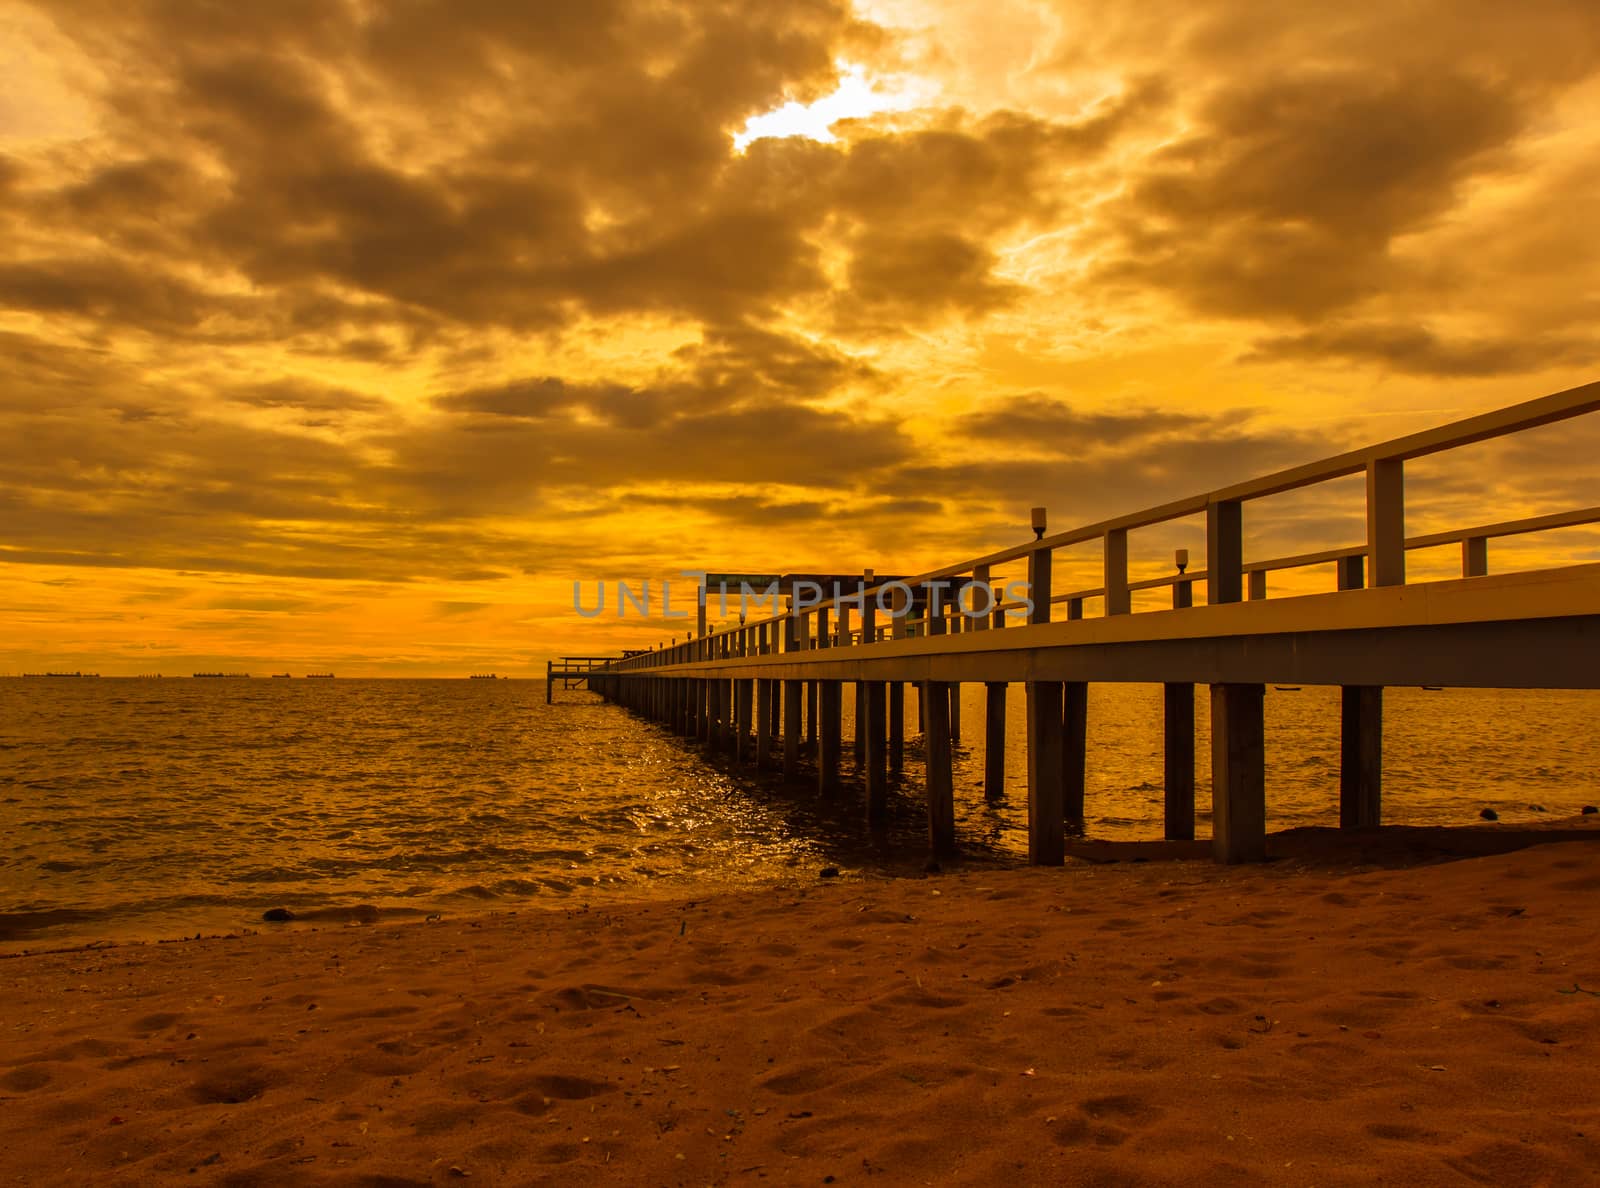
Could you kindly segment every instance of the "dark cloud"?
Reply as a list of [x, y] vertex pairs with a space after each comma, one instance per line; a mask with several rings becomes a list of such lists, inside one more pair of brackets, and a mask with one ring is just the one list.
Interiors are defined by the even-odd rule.
[[[307, 379], [217, 380], [178, 391], [133, 375], [113, 354], [14, 336], [4, 342], [15, 373], [0, 402], [0, 429], [31, 447], [0, 458], [0, 487], [6, 494], [0, 545], [14, 561], [401, 581], [430, 576], [476, 581], [544, 561], [562, 538], [559, 521], [547, 519], [552, 498], [567, 505], [587, 491], [600, 498], [599, 514], [624, 514], [642, 507], [627, 492], [673, 483], [726, 489], [697, 509], [709, 515], [744, 503], [770, 510], [791, 502], [762, 493], [777, 485], [849, 491], [869, 473], [910, 456], [910, 444], [893, 421], [812, 407], [850, 384], [873, 382], [873, 373], [833, 350], [767, 332], [731, 326], [678, 353], [656, 388], [546, 377], [441, 395], [435, 417], [396, 429], [388, 401], [347, 387]], [[366, 425], [339, 440], [224, 413], [286, 413], [295, 424]], [[648, 548], [650, 530], [627, 530]]]
[[700, 341], [679, 348], [652, 383], [629, 385], [603, 381], [574, 381], [555, 376], [536, 377], [439, 395], [433, 403], [445, 411], [542, 422], [555, 418], [581, 418], [586, 422], [633, 429], [653, 429], [676, 417], [723, 409], [767, 407], [771, 401], [805, 403], [854, 385], [874, 385], [877, 375], [871, 367], [828, 347], [746, 325], [709, 328]]
[[1448, 72], [1418, 76], [1376, 76], [1369, 70], [1310, 71], [1238, 86], [1219, 93], [1198, 114], [1199, 129], [1155, 155], [1116, 211], [1123, 248], [1101, 271], [1107, 280], [1168, 288], [1200, 313], [1309, 319], [1353, 304], [1395, 283], [1391, 243], [1451, 207], [1462, 184], [1477, 173], [1510, 163], [1505, 151], [1530, 114], [1521, 99], [1506, 86]]
[[728, 403], [767, 394], [789, 398], [812, 399], [853, 384], [874, 385], [880, 378], [872, 366], [824, 343], [777, 333], [747, 324], [708, 327], [700, 343], [677, 352], [680, 361], [692, 368], [692, 382], [701, 397]]
[[397, 463], [390, 477], [410, 506], [425, 506], [437, 515], [460, 516], [495, 508], [506, 512], [538, 509], [542, 488], [613, 489], [664, 481], [734, 484], [758, 497], [765, 486], [847, 485], [911, 455], [911, 442], [890, 419], [857, 419], [801, 404], [772, 401], [757, 407], [677, 412], [652, 425], [596, 424], [580, 418], [465, 417], [386, 440]]
[[887, 232], [860, 236], [854, 241], [846, 291], [838, 300], [834, 319], [847, 331], [859, 329], [859, 320], [886, 321], [890, 327], [919, 324], [955, 313], [978, 315], [1008, 303], [1023, 293], [1022, 287], [993, 279], [995, 256], [984, 246], [952, 232], [910, 235]]
[[191, 331], [236, 303], [209, 296], [194, 286], [168, 274], [153, 273], [116, 259], [51, 258], [0, 265], [0, 307], [51, 315], [73, 315], [126, 328], [183, 333]]
[[[960, 423], [963, 435], [979, 435], [1003, 447], [1027, 446], [1026, 456], [986, 452], [969, 460], [938, 464], [910, 463], [885, 472], [873, 486], [883, 494], [935, 493], [966, 509], [1009, 511], [1008, 521], [1025, 526], [1031, 505], [1049, 507], [1053, 531], [1160, 504], [1326, 455], [1334, 449], [1327, 437], [1292, 429], [1257, 426], [1245, 411], [1175, 416], [1159, 412], [1084, 415], [1063, 404], [1031, 414], [1020, 408], [1016, 430], [1003, 424], [1004, 402], [992, 413], [971, 414]], [[1030, 427], [1036, 432], [1030, 438], [1017, 435]]]
[[[557, 331], [582, 315], [663, 314], [716, 326], [752, 325], [834, 285], [820, 264], [826, 250], [850, 251], [848, 313], [882, 311], [885, 324], [981, 314], [1013, 297], [1016, 288], [993, 279], [990, 236], [1028, 221], [1044, 224], [1061, 211], [1063, 166], [1094, 157], [1163, 100], [1162, 85], [1143, 83], [1067, 125], [1019, 113], [928, 113], [926, 126], [904, 130], [859, 124], [838, 145], [766, 140], [737, 157], [729, 139], [749, 115], [831, 85], [840, 47], [869, 35], [840, 5], [818, 1], [759, 9], [703, 4], [560, 6], [418, 3], [392, 9], [329, 5], [298, 18], [260, 14], [204, 25], [181, 5], [130, 9], [76, 2], [50, 10], [58, 25], [106, 68], [115, 164], [73, 169], [35, 197], [34, 214], [88, 228], [116, 253], [19, 260], [0, 300], [111, 324], [194, 331], [226, 311], [229, 325], [203, 327], [210, 336], [255, 334], [264, 342], [294, 330], [304, 346], [349, 358], [391, 359], [394, 344], [343, 322], [360, 296], [365, 319], [383, 318], [414, 334], [428, 323]], [[229, 304], [160, 265], [175, 258], [250, 279], [256, 299]]]
[[978, 120], [959, 110], [940, 113], [933, 127], [883, 130], [871, 122], [843, 125], [845, 148], [838, 149], [795, 140], [756, 142], [749, 157], [760, 168], [782, 170], [787, 157], [803, 157], [813, 176], [821, 178], [827, 207], [863, 225], [909, 233], [948, 232], [989, 233], [1030, 221], [1047, 221], [1060, 215], [1062, 171], [1095, 158], [1142, 117], [1165, 105], [1163, 84], [1138, 83], [1123, 97], [1073, 123], [1057, 123], [1020, 112], [1001, 111]]
[[783, 527], [815, 522], [828, 513], [828, 504], [819, 500], [771, 500], [758, 496], [729, 495], [715, 496], [650, 496], [638, 501], [649, 506], [689, 510], [706, 514], [720, 521], [767, 527]]
[[1530, 335], [1519, 337], [1468, 337], [1444, 339], [1422, 325], [1364, 322], [1330, 324], [1301, 334], [1258, 339], [1241, 359], [1245, 362], [1269, 362], [1336, 359], [1374, 365], [1394, 373], [1442, 377], [1487, 376], [1523, 373], [1561, 365], [1591, 363], [1600, 357], [1600, 336]]
[[[714, 196], [716, 179], [731, 155], [729, 132], [789, 91], [816, 90], [833, 78], [836, 44], [855, 26], [840, 5], [809, 2], [756, 11], [722, 5], [541, 5], [416, 3], [392, 10], [323, 4], [313, 12], [202, 20], [182, 4], [133, 10], [99, 4], [53, 5], [49, 16], [107, 69], [109, 112], [125, 148], [124, 160], [68, 182], [40, 202], [107, 228], [122, 217], [172, 215], [166, 235], [188, 235], [188, 255], [280, 291], [329, 284], [474, 325], [558, 326], [578, 311], [665, 310], [727, 322], [758, 312], [762, 303], [818, 285], [812, 248], [788, 219]], [[104, 279], [73, 277], [88, 261], [43, 261], [65, 291], [47, 296], [52, 308], [119, 322], [132, 301], [108, 302]], [[4, 291], [41, 305], [38, 278]], [[395, 150], [435, 156], [427, 168], [397, 163]]]
[[205, 604], [205, 609], [240, 611], [256, 613], [300, 614], [328, 609], [327, 605], [306, 599], [277, 597], [245, 597], [231, 596], [208, 600]]
[[436, 612], [442, 616], [451, 617], [472, 614], [480, 610], [486, 609], [493, 605], [492, 603], [461, 601], [439, 601], [434, 604]]
[[880, 525], [887, 520], [901, 521], [942, 515], [944, 504], [933, 499], [857, 498], [853, 492], [828, 491], [829, 498], [803, 499], [771, 499], [758, 494], [734, 494], [707, 496], [673, 496], [656, 494], [638, 497], [633, 503], [671, 509], [683, 509], [708, 515], [721, 522], [753, 527], [778, 529], [817, 525], [840, 512], [843, 501], [847, 501], [853, 517]]
[[539, 420], [631, 396], [631, 388], [576, 384], [557, 377], [549, 376], [442, 395], [433, 400], [436, 406], [447, 411], [526, 420]]
[[219, 394], [226, 402], [266, 409], [286, 409], [313, 412], [344, 413], [373, 413], [389, 407], [383, 400], [343, 387], [285, 378], [261, 383], [225, 388]]
[[1213, 419], [1197, 414], [1147, 408], [1125, 412], [1086, 412], [1037, 392], [1029, 391], [961, 416], [955, 427], [962, 437], [1010, 446], [1029, 445], [1051, 454], [1072, 455], [1087, 451], [1147, 444], [1162, 436], [1177, 433], [1214, 433], [1243, 418], [1243, 414]]

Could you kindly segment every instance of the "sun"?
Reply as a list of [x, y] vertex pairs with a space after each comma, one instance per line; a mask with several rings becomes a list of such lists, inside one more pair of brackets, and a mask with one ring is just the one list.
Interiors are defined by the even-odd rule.
[[931, 81], [907, 76], [870, 80], [864, 66], [840, 60], [837, 64], [840, 74], [839, 84], [833, 92], [809, 104], [791, 101], [776, 109], [750, 118], [742, 131], [734, 136], [734, 148], [742, 153], [752, 141], [764, 138], [805, 137], [827, 143], [837, 140], [831, 130], [832, 125], [841, 120], [868, 116], [888, 111], [903, 111], [925, 104], [938, 89]]

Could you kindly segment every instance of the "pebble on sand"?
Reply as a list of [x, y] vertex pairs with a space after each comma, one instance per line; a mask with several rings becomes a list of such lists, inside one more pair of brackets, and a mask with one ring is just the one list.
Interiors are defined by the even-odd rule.
[[268, 922], [286, 922], [295, 919], [294, 913], [289, 908], [270, 908], [262, 914], [262, 920]]
[[1600, 812], [1600, 809], [1593, 805], [1584, 805], [1581, 810], [1581, 815], [1593, 815]]
[[1480, 811], [1480, 818], [1486, 821], [1494, 821], [1498, 820], [1498, 814], [1494, 809], [1486, 808]]

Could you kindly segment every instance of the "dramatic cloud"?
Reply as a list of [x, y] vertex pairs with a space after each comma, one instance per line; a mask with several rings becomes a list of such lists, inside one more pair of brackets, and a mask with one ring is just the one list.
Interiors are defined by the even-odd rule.
[[[145, 653], [224, 657], [247, 644], [387, 671], [455, 670], [466, 631], [537, 656], [561, 647], [563, 591], [574, 577], [670, 574], [697, 564], [907, 570], [1016, 540], [1034, 503], [1082, 521], [1584, 381], [1600, 353], [1592, 223], [1600, 214], [1600, 11], [1584, 0], [1427, 0], [1411, 5], [1077, 0], [796, 0], [792, 3], [285, 0], [269, 4], [8, 0], [15, 97], [0, 106], [0, 433], [0, 598], [26, 611], [30, 639], [0, 665], [146, 668]], [[753, 117], [830, 97], [843, 81], [903, 97], [847, 110], [826, 139], [742, 135]], [[1547, 444], [1508, 507], [1587, 497], [1577, 433]], [[1262, 547], [1343, 536], [1343, 518], [1309, 505], [1256, 517]], [[1418, 483], [1417, 516], [1477, 514], [1469, 470]]]

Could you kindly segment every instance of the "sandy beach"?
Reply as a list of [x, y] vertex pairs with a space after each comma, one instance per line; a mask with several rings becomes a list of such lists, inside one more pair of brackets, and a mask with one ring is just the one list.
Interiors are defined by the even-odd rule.
[[1543, 838], [1530, 832], [1393, 830], [1352, 840], [1313, 830], [1274, 838], [1275, 862], [1232, 869], [1122, 849], [1071, 860], [1065, 870], [966, 871], [899, 880], [844, 878], [689, 901], [582, 907], [382, 926], [351, 925], [38, 954], [0, 960], [0, 1181], [10, 1184], [713, 1184], [1551, 1184], [1593, 1183], [1600, 1158], [1600, 958], [1600, 831], [1590, 817], [1512, 853], [1491, 851]]

